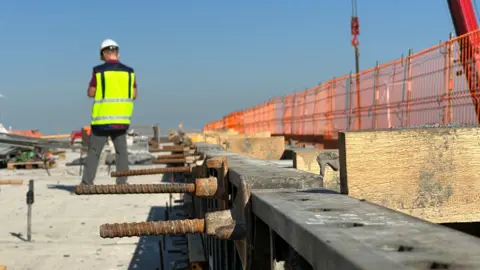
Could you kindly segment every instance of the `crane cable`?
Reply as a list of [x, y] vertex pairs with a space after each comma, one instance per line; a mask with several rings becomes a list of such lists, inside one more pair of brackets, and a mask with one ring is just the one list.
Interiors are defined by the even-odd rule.
[[358, 38], [359, 33], [360, 35], [359, 26], [359, 20], [357, 14], [357, 4], [356, 0], [352, 0], [352, 7], [351, 26], [351, 33], [353, 37], [351, 41], [352, 46], [357, 47], [358, 47], [359, 43]]

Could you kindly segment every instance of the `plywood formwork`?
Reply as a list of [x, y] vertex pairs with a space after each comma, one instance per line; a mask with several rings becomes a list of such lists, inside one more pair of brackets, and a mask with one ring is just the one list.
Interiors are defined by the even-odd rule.
[[339, 132], [341, 192], [356, 198], [361, 198], [404, 213], [437, 223], [462, 222], [480, 221], [480, 172], [478, 168], [480, 161], [480, 128], [426, 128], [424, 129], [411, 129], [357, 132]]

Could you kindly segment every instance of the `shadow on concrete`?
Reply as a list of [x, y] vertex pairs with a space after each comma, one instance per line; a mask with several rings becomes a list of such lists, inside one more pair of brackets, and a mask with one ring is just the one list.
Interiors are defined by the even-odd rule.
[[297, 192], [307, 193], [311, 193], [328, 194], [332, 194], [343, 195], [335, 191], [327, 189], [319, 188], [317, 189], [299, 190]]
[[25, 242], [28, 241], [27, 239], [23, 237], [22, 233], [18, 233], [10, 232], [10, 235], [19, 239]]
[[66, 191], [72, 193], [74, 193], [75, 189], [75, 185], [47, 185], [48, 189], [56, 189]]
[[[131, 261], [128, 268], [129, 270], [144, 269], [164, 269], [160, 267], [160, 241], [162, 240], [162, 236], [151, 236], [147, 237], [140, 237], [138, 243]], [[150, 211], [146, 221], [164, 221], [164, 215], [165, 207], [152, 207]], [[164, 253], [166, 257], [167, 252], [164, 252]]]

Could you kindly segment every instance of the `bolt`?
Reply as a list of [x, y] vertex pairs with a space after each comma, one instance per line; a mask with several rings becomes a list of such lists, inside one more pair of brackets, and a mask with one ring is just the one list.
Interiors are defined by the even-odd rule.
[[143, 169], [136, 170], [122, 171], [116, 171], [111, 173], [111, 177], [133, 176], [148, 175], [159, 174], [170, 173], [174, 173], [191, 172], [191, 167], [169, 167], [165, 168]]
[[75, 194], [80, 195], [107, 194], [135, 194], [158, 193], [191, 193], [195, 192], [195, 184], [180, 184], [128, 184], [106, 185], [77, 185], [75, 189]]
[[142, 236], [176, 235], [181, 235], [191, 233], [203, 233], [205, 229], [205, 219], [190, 219], [188, 220], [180, 220], [158, 221], [149, 222], [127, 223], [104, 224], [100, 226], [100, 236], [103, 238], [112, 238]]

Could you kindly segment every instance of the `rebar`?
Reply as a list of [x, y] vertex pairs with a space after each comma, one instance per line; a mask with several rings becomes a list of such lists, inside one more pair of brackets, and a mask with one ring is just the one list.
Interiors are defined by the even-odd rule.
[[163, 155], [158, 155], [156, 159], [158, 160], [161, 159], [170, 159], [185, 158], [186, 156], [182, 153], [183, 154], [179, 154]]
[[153, 164], [182, 164], [186, 163], [186, 159], [184, 158], [179, 158], [175, 159], [157, 159], [152, 161]]
[[203, 233], [205, 229], [205, 223], [204, 219], [190, 219], [188, 220], [180, 220], [158, 221], [147, 222], [129, 223], [124, 223], [104, 224], [100, 226], [100, 237], [105, 238], [139, 237], [144, 236], [176, 235], [182, 235], [192, 233]]
[[128, 184], [106, 185], [77, 185], [75, 189], [75, 194], [80, 195], [86, 195], [109, 194], [136, 194], [159, 193], [191, 193], [195, 192], [195, 184], [184, 184], [176, 183], [174, 184]]
[[170, 173], [174, 173], [191, 172], [191, 168], [189, 167], [170, 167], [166, 168], [159, 168], [147, 169], [143, 169], [124, 171], [116, 171], [111, 173], [111, 177], [133, 176], [148, 175], [159, 174]]
[[182, 152], [188, 147], [186, 147], [182, 145], [173, 145], [169, 146], [161, 146], [157, 148], [150, 149], [149, 151], [152, 152]]

